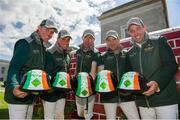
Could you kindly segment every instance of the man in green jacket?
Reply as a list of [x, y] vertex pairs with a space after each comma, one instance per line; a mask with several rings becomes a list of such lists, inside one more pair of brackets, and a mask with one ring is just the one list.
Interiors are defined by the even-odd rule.
[[[117, 77], [116, 83], [118, 83], [120, 80], [123, 74], [131, 70], [131, 68], [129, 60], [127, 58], [127, 50], [123, 50], [123, 48], [119, 42], [120, 42], [120, 39], [117, 32], [114, 30], [110, 30], [106, 33], [106, 37], [105, 39], [107, 47], [107, 51], [102, 55], [102, 59], [104, 70], [109, 70], [114, 73]], [[107, 120], [108, 119], [115, 119], [116, 117], [116, 110], [119, 105], [125, 114], [128, 119], [139, 119], [139, 116], [137, 108], [135, 102], [134, 103], [135, 97], [132, 95], [130, 95], [120, 94], [120, 98], [118, 95], [118, 91], [116, 90], [117, 91], [104, 94], [106, 93], [100, 95], [100, 102], [104, 104], [104, 106]]]
[[[44, 19], [38, 27], [36, 31], [32, 33], [29, 37], [22, 39], [18, 40], [15, 44], [13, 56], [10, 62], [9, 69], [8, 68], [7, 84], [5, 90], [5, 94], [4, 98], [5, 100], [8, 104], [9, 114], [9, 118], [12, 119], [31, 119], [32, 116], [32, 110], [31, 110], [34, 97], [34, 95], [23, 92], [20, 88], [20, 83], [21, 85], [23, 75], [29, 71], [30, 70], [36, 69], [45, 70], [45, 47], [49, 46], [50, 43], [47, 42], [53, 37], [54, 32], [58, 32], [56, 26], [54, 22], [48, 19]], [[31, 111], [29, 114], [28, 110], [30, 110]]]
[[[64, 30], [60, 30], [58, 34], [57, 40], [55, 44], [47, 50], [47, 62], [46, 69], [47, 73], [52, 77], [51, 82], [53, 85], [54, 79], [55, 77], [58, 72], [64, 72], [69, 73], [70, 63], [70, 56], [69, 51], [70, 53], [69, 46], [70, 40], [72, 39], [68, 31]], [[57, 90], [53, 89], [50, 91], [44, 92], [42, 96], [41, 96], [44, 101], [43, 100], [44, 112], [44, 119], [64, 119], [64, 111], [65, 105], [66, 91], [62, 90]]]
[[157, 37], [149, 36], [149, 35], [146, 30], [146, 27], [141, 19], [137, 17], [135, 17], [130, 19], [127, 23], [128, 31], [128, 33], [132, 39], [133, 45], [128, 52], [128, 54], [133, 70], [140, 73], [140, 74], [144, 76], [147, 81], [147, 85], [148, 89], [142, 94], [144, 95], [143, 99], [139, 99], [138, 98], [137, 103], [139, 106], [140, 114], [142, 119], [178, 119], [178, 104], [180, 101], [175, 80], [173, 78], [178, 68], [177, 64], [175, 60], [175, 57], [172, 50], [168, 44], [166, 38], [162, 37], [163, 36]]
[[[83, 42], [80, 46], [80, 49], [76, 51], [76, 75], [81, 72], [85, 72], [90, 74], [93, 78], [95, 78], [97, 71], [97, 69], [99, 65], [99, 60], [100, 54], [98, 50], [94, 47], [95, 36], [94, 32], [90, 29], [86, 29], [83, 34], [82, 37]], [[84, 117], [86, 119], [91, 119], [93, 116], [93, 110], [95, 98], [95, 95], [93, 95], [87, 98], [84, 98], [76, 97], [76, 101], [77, 111], [79, 117]]]

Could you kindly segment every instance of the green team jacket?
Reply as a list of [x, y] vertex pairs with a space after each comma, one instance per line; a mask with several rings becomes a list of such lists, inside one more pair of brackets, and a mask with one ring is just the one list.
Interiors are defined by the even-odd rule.
[[[113, 72], [117, 77], [117, 81], [114, 83], [117, 83], [118, 85], [118, 83], [121, 78], [123, 74], [131, 70], [131, 68], [129, 60], [127, 58], [127, 52], [124, 50], [119, 50], [119, 52], [115, 54], [111, 50], [107, 50], [102, 56], [103, 66], [104, 64], [104, 70], [109, 70]], [[100, 95], [100, 101], [103, 103], [115, 103], [119, 102], [119, 100], [118, 91], [116, 90], [115, 92], [109, 93], [104, 93]], [[120, 97], [122, 102], [130, 101], [134, 100], [134, 97], [131, 95], [126, 97], [127, 96], [122, 96]]]
[[160, 90], [159, 94], [158, 92], [150, 96], [145, 98], [137, 100], [137, 105], [142, 106], [148, 107], [146, 106], [154, 107], [168, 105], [176, 104], [180, 102], [179, 95], [177, 91], [177, 88], [175, 80], [173, 78], [178, 68], [174, 55], [172, 50], [168, 44], [166, 39], [163, 37], [152, 37], [150, 38], [148, 34], [145, 34], [145, 38], [143, 43], [141, 47], [140, 47], [134, 43], [133, 47], [128, 51], [128, 56], [130, 60], [133, 70], [138, 72], [142, 74], [146, 78], [148, 82], [153, 80], [157, 82], [159, 86]]
[[[64, 50], [60, 47], [59, 47], [57, 43], [52, 47], [53, 48], [48, 49], [46, 59], [47, 63], [46, 64], [46, 69], [47, 73], [51, 76], [52, 80], [51, 78], [51, 83], [53, 83], [53, 79], [55, 76], [57, 72], [65, 72], [69, 73], [70, 61], [70, 56], [67, 50]], [[66, 91], [60, 90], [54, 90], [53, 88], [53, 90], [45, 92], [41, 95], [41, 98], [45, 100], [46, 101], [52, 102], [56, 102], [58, 100], [62, 98], [66, 98]]]
[[45, 48], [37, 33], [35, 32], [33, 33], [32, 33], [30, 37], [24, 39], [18, 40], [15, 44], [13, 55], [12, 59], [11, 59], [8, 71], [7, 82], [7, 84], [5, 90], [5, 94], [4, 98], [7, 103], [14, 104], [30, 104], [33, 102], [34, 96], [32, 95], [28, 95], [27, 97], [23, 98], [19, 98], [14, 96], [12, 92], [13, 88], [21, 84], [22, 78], [23, 75], [28, 71], [34, 69], [40, 69], [44, 70], [45, 60]]
[[85, 53], [81, 47], [80, 49], [76, 51], [76, 74], [80, 72], [85, 72], [90, 73], [91, 69], [92, 62], [95, 61], [97, 64], [98, 67], [101, 63], [100, 59], [98, 58], [100, 58], [100, 54], [98, 50], [95, 48], [93, 48], [93, 49], [86, 52]]
[[[100, 65], [101, 64], [100, 57], [100, 53], [97, 49], [93, 47], [90, 49], [86, 51], [83, 50], [83, 44], [82, 46], [81, 44], [80, 49], [79, 48], [76, 52], [76, 71], [75, 75], [76, 75], [81, 72], [83, 72], [90, 73], [91, 71], [92, 62], [96, 62], [97, 64], [97, 66], [96, 67]], [[78, 84], [76, 80], [73, 80], [73, 89], [75, 92], [75, 88], [76, 90]], [[95, 81], [91, 81], [94, 83], [95, 83]], [[94, 85], [93, 87], [95, 87]], [[93, 89], [94, 91], [94, 88]]]

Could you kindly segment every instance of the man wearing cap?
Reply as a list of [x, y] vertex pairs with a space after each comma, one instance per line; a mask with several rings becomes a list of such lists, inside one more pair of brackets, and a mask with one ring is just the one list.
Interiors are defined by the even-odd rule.
[[[100, 62], [99, 61], [100, 54], [98, 50], [94, 47], [95, 36], [94, 32], [90, 29], [86, 29], [83, 33], [82, 38], [83, 42], [80, 46], [80, 49], [76, 51], [76, 75], [81, 72], [85, 72], [90, 74], [93, 78], [95, 78], [97, 71], [97, 67], [98, 67]], [[86, 119], [91, 119], [93, 116], [93, 110], [95, 98], [95, 95], [93, 95], [87, 98], [84, 98], [76, 97], [76, 101], [77, 111], [79, 117], [84, 117]], [[88, 100], [88, 104], [87, 102]]]
[[[70, 40], [72, 39], [68, 31], [66, 30], [60, 30], [58, 35], [56, 43], [51, 47], [48, 49], [47, 50], [47, 64], [46, 69], [47, 73], [51, 76], [51, 83], [52, 83], [55, 77], [57, 72], [65, 72], [69, 73], [70, 59], [69, 51], [70, 53], [69, 46]], [[44, 112], [44, 119], [64, 119], [64, 112], [65, 104], [66, 92], [62, 90], [55, 90], [55, 89], [46, 92], [41, 96], [44, 101], [43, 100]]]
[[50, 45], [48, 42], [52, 37], [54, 33], [58, 31], [54, 22], [48, 19], [44, 19], [38, 27], [36, 31], [32, 33], [29, 37], [22, 39], [18, 40], [15, 44], [13, 55], [12, 59], [11, 59], [8, 71], [7, 82], [7, 84], [5, 90], [5, 94], [4, 98], [5, 100], [8, 104], [9, 114], [9, 118], [12, 119], [31, 119], [32, 115], [32, 105], [34, 97], [33, 95], [26, 92], [21, 91], [20, 86], [22, 79], [23, 75], [28, 71], [34, 69], [38, 69], [45, 70], [45, 51], [46, 47]]
[[[114, 81], [114, 83], [118, 83], [121, 78], [123, 74], [131, 70], [131, 67], [128, 59], [127, 58], [127, 51], [123, 50], [123, 47], [119, 44], [120, 40], [118, 34], [115, 30], [109, 30], [106, 34], [105, 42], [106, 42], [107, 47], [107, 51], [102, 55], [103, 67], [104, 70], [109, 70], [114, 73], [113, 74], [117, 76], [117, 80]], [[104, 106], [107, 120], [108, 119], [116, 119], [116, 112], [117, 106], [120, 106], [122, 110], [125, 114], [128, 119], [139, 119], [139, 116], [138, 111], [136, 105], [134, 101], [134, 96], [129, 94], [120, 94], [120, 98], [119, 99], [118, 92], [117, 90], [106, 94], [101, 94], [100, 97], [100, 102], [104, 104]], [[116, 84], [114, 87], [117, 86]]]
[[168, 44], [166, 39], [162, 36], [149, 36], [149, 35], [146, 30], [146, 27], [142, 20], [138, 17], [135, 17], [128, 20], [127, 25], [128, 29], [128, 33], [132, 39], [133, 44], [132, 48], [128, 51], [128, 56], [130, 60], [133, 70], [140, 73], [141, 74], [147, 79], [147, 84], [148, 90], [143, 93], [144, 96], [143, 99], [139, 99], [138, 98], [137, 103], [139, 106], [140, 114], [142, 119], [178, 119], [178, 103], [180, 102], [179, 95], [177, 91], [176, 83], [173, 77], [175, 74], [178, 68], [174, 55], [172, 50]]

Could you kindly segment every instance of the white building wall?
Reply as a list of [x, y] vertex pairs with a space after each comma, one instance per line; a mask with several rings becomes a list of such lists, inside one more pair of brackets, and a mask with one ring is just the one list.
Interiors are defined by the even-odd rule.
[[9, 61], [1, 60], [0, 61], [0, 81], [6, 81], [7, 77], [7, 74], [9, 65]]
[[[168, 27], [166, 21], [163, 4], [162, 3], [161, 1], [158, 1], [151, 4], [145, 5], [135, 9], [129, 10], [128, 10], [125, 12], [119, 14], [113, 15], [112, 16], [102, 19], [101, 20], [101, 43], [105, 43], [104, 42], [105, 35], [108, 30], [112, 29], [116, 30], [119, 34], [120, 38], [125, 38], [127, 37], [125, 33], [125, 31], [127, 28], [126, 24], [129, 19], [136, 16], [141, 18], [148, 27], [148, 31], [150, 32], [163, 29]], [[111, 11], [112, 13], [113, 14], [113, 11]], [[115, 10], [114, 12], [116, 12]]]

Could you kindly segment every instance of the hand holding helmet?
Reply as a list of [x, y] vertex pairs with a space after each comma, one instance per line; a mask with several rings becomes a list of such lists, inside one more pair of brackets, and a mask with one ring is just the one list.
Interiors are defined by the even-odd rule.
[[147, 81], [143, 76], [136, 72], [132, 71], [126, 73], [124, 73], [120, 81], [119, 82], [118, 88], [120, 92], [136, 94], [141, 94], [147, 90], [148, 88], [147, 84], [146, 86]]
[[14, 96], [21, 98], [23, 98], [27, 96], [29, 94], [26, 92], [21, 91], [20, 86], [15, 86], [17, 87], [13, 88], [13, 92]]

